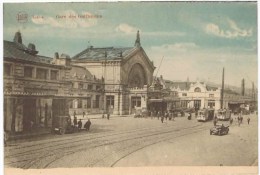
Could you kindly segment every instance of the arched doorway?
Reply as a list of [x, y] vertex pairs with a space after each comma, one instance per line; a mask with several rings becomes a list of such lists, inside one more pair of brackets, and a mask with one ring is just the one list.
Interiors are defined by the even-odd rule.
[[138, 63], [137, 63], [133, 65], [129, 73], [128, 78], [128, 87], [132, 88], [135, 87], [141, 88], [145, 85], [147, 85], [147, 79], [144, 69], [142, 65]]

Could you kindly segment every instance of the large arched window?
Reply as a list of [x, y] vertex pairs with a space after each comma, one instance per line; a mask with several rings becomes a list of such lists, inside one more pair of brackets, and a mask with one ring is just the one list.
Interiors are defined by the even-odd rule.
[[198, 87], [197, 86], [194, 90], [194, 92], [201, 92], [201, 89]]
[[128, 86], [131, 87], [140, 87], [138, 88], [145, 86], [143, 85], [147, 85], [147, 80], [146, 75], [144, 69], [142, 65], [137, 63], [138, 64], [133, 65], [129, 73], [128, 80]]

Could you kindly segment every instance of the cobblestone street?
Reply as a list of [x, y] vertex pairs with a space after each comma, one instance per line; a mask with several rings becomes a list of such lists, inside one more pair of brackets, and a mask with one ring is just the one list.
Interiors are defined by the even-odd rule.
[[197, 122], [194, 117], [189, 122], [186, 117], [181, 117], [175, 118], [175, 121], [166, 121], [163, 123], [156, 118], [113, 117], [109, 120], [105, 119], [92, 119], [92, 124], [91, 129], [88, 133], [84, 130], [78, 133], [61, 135], [50, 135], [39, 138], [16, 141], [9, 142], [5, 149], [5, 167], [26, 168], [46, 168], [69, 167], [116, 167], [139, 166], [178, 166], [183, 165], [190, 166], [196, 166], [200, 165], [207, 166], [217, 166], [221, 165], [226, 166], [246, 166], [257, 165], [257, 119], [255, 115], [251, 115], [251, 123], [247, 126], [246, 119], [240, 127], [234, 122], [228, 135], [220, 136], [209, 135], [209, 130], [213, 125], [211, 121], [203, 123]]

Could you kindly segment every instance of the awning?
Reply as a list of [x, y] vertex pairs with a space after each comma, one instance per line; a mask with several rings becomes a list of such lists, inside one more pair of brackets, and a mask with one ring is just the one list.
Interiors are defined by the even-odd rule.
[[240, 101], [242, 102], [236, 101], [231, 101], [227, 103], [230, 104], [244, 104], [246, 102]]
[[163, 102], [163, 99], [150, 99], [147, 101], [152, 102]]

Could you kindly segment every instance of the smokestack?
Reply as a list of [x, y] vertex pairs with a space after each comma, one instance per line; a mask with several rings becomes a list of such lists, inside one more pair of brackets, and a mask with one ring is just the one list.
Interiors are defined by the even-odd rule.
[[224, 69], [223, 67], [222, 79], [222, 83], [221, 96], [221, 109], [223, 109], [224, 97]]
[[252, 82], [252, 97], [254, 101], [255, 99], [255, 93], [254, 82]]
[[241, 95], [244, 96], [245, 96], [245, 81], [243, 77], [241, 84]]
[[16, 43], [22, 44], [22, 37], [20, 31], [18, 31], [17, 33], [16, 31], [13, 41]]

